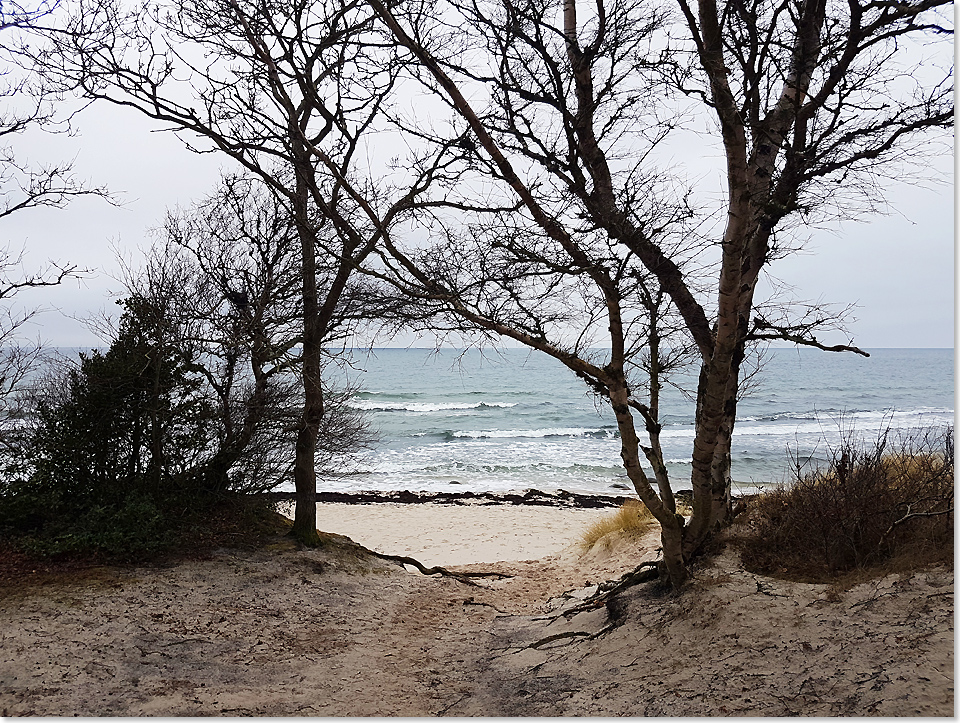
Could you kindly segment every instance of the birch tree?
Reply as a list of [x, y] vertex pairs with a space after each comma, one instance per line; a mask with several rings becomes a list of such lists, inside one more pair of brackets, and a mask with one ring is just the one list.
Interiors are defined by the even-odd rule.
[[[829, 213], [862, 212], [882, 200], [882, 175], [902, 172], [953, 124], [948, 5], [942, 0], [897, 3], [817, 0], [703, 0], [696, 5], [680, 0], [674, 9], [628, 0], [452, 2], [432, 4], [368, 2], [418, 65], [420, 80], [451, 109], [450, 131], [430, 137], [438, 152], [458, 159], [486, 184], [460, 188], [448, 207], [473, 211], [469, 224], [448, 215], [435, 223], [436, 247], [429, 251], [389, 245], [401, 286], [440, 319], [511, 338], [559, 359], [608, 400], [618, 423], [623, 464], [635, 490], [662, 526], [663, 573], [677, 589], [708, 536], [732, 517], [730, 449], [744, 360], [753, 342], [780, 339], [833, 351], [861, 352], [852, 343], [829, 345], [818, 340], [819, 326], [836, 321], [820, 307], [784, 309], [775, 318], [754, 299], [760, 274], [788, 250], [783, 235]], [[693, 512], [687, 521], [677, 515], [670, 485], [663, 482], [657, 451], [658, 322], [654, 297], [677, 319], [700, 367], [692, 460]], [[702, 136], [703, 150], [722, 148], [726, 186], [718, 232], [687, 211], [685, 190], [665, 183], [654, 150], [684, 119], [680, 111], [711, 120], [717, 137]], [[514, 213], [484, 214], [492, 181], [517, 206]], [[598, 331], [610, 352], [592, 359], [583, 340]], [[651, 383], [636, 375], [638, 352], [646, 346]], [[641, 452], [656, 471], [651, 479], [641, 465]]]

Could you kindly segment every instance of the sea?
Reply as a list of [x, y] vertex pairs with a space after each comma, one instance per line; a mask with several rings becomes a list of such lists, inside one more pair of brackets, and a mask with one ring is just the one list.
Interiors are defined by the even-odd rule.
[[[359, 390], [350, 403], [364, 414], [378, 441], [334, 474], [324, 474], [318, 485], [321, 491], [518, 492], [531, 489], [605, 495], [627, 494], [628, 482], [620, 464], [619, 437], [612, 413], [572, 372], [545, 355], [522, 349], [476, 350], [402, 348], [353, 351], [351, 365], [338, 369], [330, 382], [355, 384]], [[845, 436], [859, 436], [870, 443], [886, 428], [905, 435], [921, 428], [954, 425], [954, 349], [872, 349], [868, 358], [848, 353], [829, 353], [809, 348], [772, 348], [749, 393], [740, 401], [732, 448], [732, 475], [738, 492], [747, 493], [792, 480], [798, 462], [806, 470], [823, 463]], [[689, 487], [691, 454], [694, 435], [694, 402], [682, 391], [696, 386], [690, 375], [664, 390], [661, 403], [662, 443], [674, 489]]]

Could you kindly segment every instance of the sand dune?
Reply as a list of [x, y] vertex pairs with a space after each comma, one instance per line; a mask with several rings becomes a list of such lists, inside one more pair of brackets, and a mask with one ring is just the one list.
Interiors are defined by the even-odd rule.
[[[870, 581], [847, 590], [762, 578], [742, 570], [729, 549], [696, 572], [682, 596], [668, 596], [648, 585], [632, 588], [608, 606], [566, 616], [601, 580], [613, 578], [656, 553], [656, 535], [633, 541], [613, 540], [582, 556], [570, 545], [593, 514], [537, 507], [536, 515], [506, 507], [453, 508], [427, 505], [395, 510], [370, 504], [350, 512], [330, 507], [330, 527], [354, 525], [367, 543], [393, 554], [421, 554], [430, 563], [454, 564], [443, 552], [497, 557], [461, 569], [495, 570], [511, 576], [470, 586], [451, 579], [413, 574], [342, 539], [320, 550], [298, 550], [284, 538], [260, 551], [219, 550], [212, 558], [173, 565], [103, 570], [74, 582], [0, 591], [0, 711], [5, 715], [520, 716], [705, 715], [953, 715], [953, 570], [938, 568]], [[545, 537], [553, 546], [544, 557], [520, 562], [537, 554]]]

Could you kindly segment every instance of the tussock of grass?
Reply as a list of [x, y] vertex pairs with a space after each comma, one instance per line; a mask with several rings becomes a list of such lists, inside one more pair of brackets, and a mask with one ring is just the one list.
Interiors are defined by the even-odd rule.
[[809, 581], [829, 581], [854, 574], [859, 576], [914, 569], [937, 562], [949, 562], [953, 556], [953, 498], [954, 492], [953, 429], [933, 430], [888, 444], [885, 434], [871, 447], [848, 441], [836, 451], [828, 468], [797, 476], [793, 484], [757, 497], [751, 506], [742, 540], [741, 558], [749, 570]]
[[646, 533], [655, 522], [655, 519], [644, 504], [638, 500], [627, 500], [617, 512], [603, 517], [587, 529], [581, 536], [579, 543], [580, 549], [585, 552], [591, 550], [599, 542], [603, 541], [609, 546], [612, 542], [614, 536], [632, 538], [639, 537]]

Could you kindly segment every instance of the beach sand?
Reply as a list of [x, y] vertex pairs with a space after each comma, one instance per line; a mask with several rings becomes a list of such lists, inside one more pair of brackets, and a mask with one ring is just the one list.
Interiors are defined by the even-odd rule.
[[[465, 565], [471, 563], [537, 559], [572, 551], [584, 530], [603, 516], [610, 514], [610, 509], [575, 509], [546, 506], [458, 504], [416, 504], [382, 503], [360, 505], [322, 503], [317, 505], [318, 528], [324, 531], [344, 535], [373, 550], [386, 554], [414, 557], [428, 567]], [[280, 510], [292, 519], [292, 506]]]
[[599, 581], [614, 578], [657, 555], [657, 532], [638, 539], [608, 538], [583, 555], [571, 543], [598, 513], [542, 507], [482, 506], [421, 505], [322, 506], [321, 528], [349, 531], [383, 553], [419, 555], [426, 564], [472, 562], [460, 568], [509, 575], [468, 584], [443, 576], [424, 576], [377, 558], [344, 538], [331, 536], [320, 550], [299, 550], [287, 537], [257, 551], [224, 549], [205, 559], [131, 568], [103, 568], [69, 580], [34, 586], [16, 585], [0, 590], [0, 713], [6, 715], [461, 716], [953, 715], [953, 570], [940, 567], [867, 581], [846, 589], [765, 578], [743, 570], [732, 545], [694, 571], [690, 585], [677, 597], [648, 584], [631, 588], [607, 605], [572, 614]]

